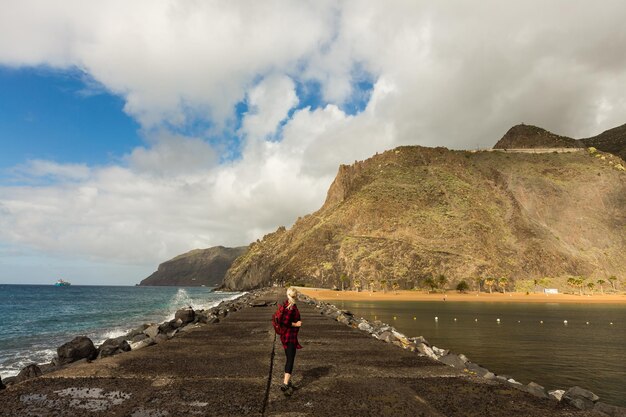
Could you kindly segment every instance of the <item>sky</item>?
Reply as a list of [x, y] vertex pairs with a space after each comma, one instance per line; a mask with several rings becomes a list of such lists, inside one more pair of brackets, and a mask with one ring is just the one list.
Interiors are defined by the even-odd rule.
[[443, 146], [453, 149], [490, 148], [511, 126], [519, 123], [534, 124], [563, 135], [586, 138], [626, 122], [626, 3], [621, 0], [594, 2], [570, 0], [511, 2], [497, 1], [289, 1], [112, 0], [0, 1], [0, 197], [0, 283], [50, 284], [60, 277], [79, 285], [133, 285], [153, 272], [162, 261], [195, 248], [245, 245], [320, 208], [340, 164], [349, 164], [400, 145]]

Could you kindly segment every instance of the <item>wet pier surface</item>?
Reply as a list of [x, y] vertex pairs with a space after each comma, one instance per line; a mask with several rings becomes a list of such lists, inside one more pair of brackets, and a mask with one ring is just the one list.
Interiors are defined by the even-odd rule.
[[[348, 327], [320, 314], [314, 306], [299, 303], [303, 324], [299, 339], [304, 348], [297, 353], [293, 380], [298, 389], [288, 398], [280, 391], [285, 357], [280, 341], [275, 336], [269, 319], [277, 307], [248, 307], [231, 314], [218, 323], [198, 326], [164, 343], [116, 356], [74, 366], [11, 386], [0, 392], [0, 416], [122, 416], [145, 417], [184, 416], [515, 416], [590, 416], [597, 414], [579, 411], [562, 403], [537, 398], [499, 382], [484, 380], [375, 339], [363, 332]], [[270, 302], [277, 301], [278, 293], [268, 293], [260, 298]]]

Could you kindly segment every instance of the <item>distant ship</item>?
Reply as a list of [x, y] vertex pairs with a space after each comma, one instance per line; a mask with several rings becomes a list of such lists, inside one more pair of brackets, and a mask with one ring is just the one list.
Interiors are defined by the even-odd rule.
[[72, 283], [62, 280], [64, 279], [60, 279], [53, 285], [55, 286], [62, 287], [66, 286], [70, 286], [71, 284]]

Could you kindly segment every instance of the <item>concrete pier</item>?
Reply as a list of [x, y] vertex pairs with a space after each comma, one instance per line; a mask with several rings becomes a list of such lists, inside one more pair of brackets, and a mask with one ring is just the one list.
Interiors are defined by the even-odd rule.
[[[596, 414], [576, 410], [562, 403], [538, 398], [499, 382], [485, 380], [375, 339], [360, 331], [348, 327], [320, 314], [314, 306], [299, 303], [303, 324], [299, 339], [304, 348], [297, 353], [293, 380], [298, 388], [289, 398], [280, 391], [285, 357], [280, 342], [275, 335], [269, 319], [277, 307], [248, 307], [231, 314], [217, 324], [199, 325], [170, 340], [154, 346], [116, 356], [74, 366], [11, 386], [0, 392], [0, 416], [126, 416], [139, 417], [192, 416], [533, 416], [591, 416]], [[278, 300], [278, 292], [273, 292], [259, 297], [270, 302]]]

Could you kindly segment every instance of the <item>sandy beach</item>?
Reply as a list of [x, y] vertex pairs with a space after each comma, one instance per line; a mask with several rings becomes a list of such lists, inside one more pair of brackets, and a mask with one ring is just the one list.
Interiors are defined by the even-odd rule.
[[[483, 292], [479, 293], [473, 292], [463, 294], [451, 291], [445, 294], [446, 301], [480, 302], [503, 302], [534, 303], [564, 303], [607, 304], [626, 303], [626, 295], [622, 294], [601, 295], [601, 294], [588, 295], [558, 294], [550, 294], [534, 293], [530, 294], [522, 293], [495, 293], [491, 294]], [[390, 291], [384, 292], [354, 291], [336, 291], [327, 289], [298, 287], [298, 289], [303, 293], [320, 300], [371, 301], [441, 301], [445, 298], [443, 293], [432, 294], [418, 291]]]

